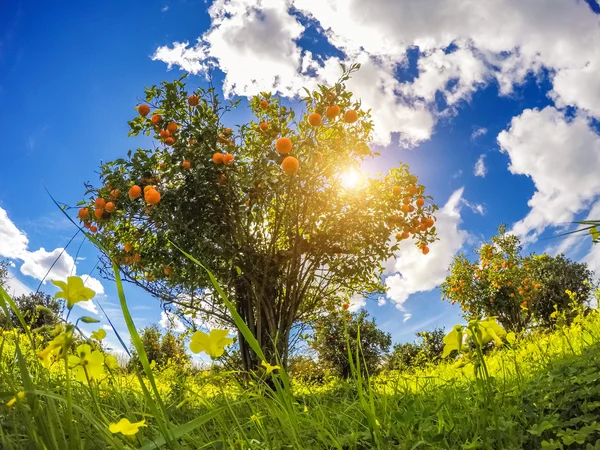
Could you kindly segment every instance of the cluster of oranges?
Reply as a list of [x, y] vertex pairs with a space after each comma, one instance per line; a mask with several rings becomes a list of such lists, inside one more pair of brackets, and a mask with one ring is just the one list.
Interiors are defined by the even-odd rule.
[[[421, 210], [425, 204], [424, 198], [420, 196], [416, 197], [419, 191], [417, 187], [412, 185], [407, 188], [406, 194], [403, 196], [400, 208], [402, 215], [396, 214], [392, 215], [389, 219], [391, 223], [403, 229], [395, 235], [397, 241], [401, 241], [409, 238], [411, 234], [415, 236], [420, 233], [424, 233], [434, 226], [435, 222], [432, 217], [423, 216], [422, 218], [416, 217], [409, 219], [407, 216], [417, 210]], [[398, 184], [392, 187], [392, 192], [395, 197], [400, 197], [402, 193], [402, 188]], [[424, 255], [429, 254], [429, 247], [423, 242], [419, 247]]]

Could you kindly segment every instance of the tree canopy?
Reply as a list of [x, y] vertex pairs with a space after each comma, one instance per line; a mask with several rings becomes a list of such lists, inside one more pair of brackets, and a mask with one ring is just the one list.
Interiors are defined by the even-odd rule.
[[[194, 256], [211, 269], [270, 359], [286, 362], [291, 329], [296, 322], [309, 321], [317, 310], [338, 308], [353, 295], [385, 292], [381, 265], [398, 250], [398, 240], [411, 239], [427, 254], [429, 244], [436, 240], [434, 212], [437, 208], [405, 163], [393, 168], [385, 176], [367, 177], [359, 172], [362, 161], [380, 156], [369, 147], [374, 124], [343, 84], [358, 66], [351, 67], [333, 87], [320, 86], [301, 99], [306, 110], [300, 115], [266, 92], [248, 102], [254, 119], [233, 129], [224, 125], [225, 116], [238, 102], [221, 103], [213, 88], [188, 91], [183, 78], [146, 89], [145, 103], [138, 106], [138, 116], [130, 122], [130, 134], [152, 137], [141, 141], [144, 147], [128, 151], [126, 157], [101, 164], [101, 187], [87, 186], [87, 198], [80, 206], [78, 217], [108, 250], [103, 262], [118, 262], [126, 279], [146, 289], [180, 314], [192, 327], [204, 320], [232, 324], [231, 317], [211, 288], [206, 272], [186, 258], [173, 244]], [[240, 335], [241, 356], [245, 368], [257, 367], [260, 363]]]

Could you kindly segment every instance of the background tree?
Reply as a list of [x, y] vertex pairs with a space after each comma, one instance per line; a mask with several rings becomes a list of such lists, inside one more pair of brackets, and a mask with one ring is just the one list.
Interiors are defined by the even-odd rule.
[[392, 351], [388, 357], [386, 365], [388, 369], [403, 370], [423, 367], [427, 364], [434, 364], [440, 361], [445, 345], [443, 339], [446, 334], [442, 328], [437, 328], [430, 331], [421, 331], [416, 333], [417, 339], [415, 343], [405, 343], [395, 344]]
[[5, 288], [6, 288], [8, 277], [8, 266], [6, 262], [7, 261], [0, 260], [0, 287]]
[[[190, 262], [170, 241], [195, 256], [213, 271], [271, 362], [286, 364], [291, 331], [295, 323], [310, 322], [317, 310], [338, 308], [348, 296], [383, 292], [382, 265], [398, 249], [397, 239], [413, 239], [426, 255], [436, 237], [433, 216], [436, 206], [430, 203], [423, 187], [405, 164], [391, 170], [386, 177], [365, 178], [356, 171], [365, 159], [377, 156], [369, 147], [373, 126], [368, 114], [344, 87], [352, 67], [333, 88], [322, 86], [302, 99], [307, 112], [297, 118], [294, 111], [266, 92], [250, 100], [250, 107], [256, 119], [233, 130], [222, 125], [221, 117], [236, 105], [221, 106], [213, 89], [187, 91], [182, 79], [146, 89], [145, 103], [137, 108], [140, 115], [130, 122], [130, 135], [144, 134], [155, 139], [153, 146], [128, 152], [126, 159], [119, 159], [101, 165], [102, 188], [87, 187], [88, 199], [78, 213], [85, 227], [97, 235], [108, 251], [103, 262], [118, 261], [126, 278], [177, 309], [181, 316], [233, 324], [203, 269]], [[240, 334], [240, 355], [245, 369], [259, 368], [261, 363]]]
[[551, 314], [555, 305], [563, 312], [571, 309], [569, 296], [564, 292], [568, 289], [573, 289], [579, 294], [577, 302], [585, 302], [593, 289], [592, 273], [585, 264], [574, 263], [561, 255], [554, 257], [533, 254], [522, 256], [520, 242], [517, 236], [507, 233], [505, 225], [501, 225], [498, 230], [498, 234], [476, 251], [478, 257], [472, 262], [463, 254], [456, 256], [449, 270], [450, 274], [440, 287], [443, 297], [453, 304], [459, 302], [467, 319], [483, 315], [489, 317], [494, 315], [506, 330], [520, 332], [534, 321], [547, 326], [552, 322]]
[[[184, 338], [180, 335], [176, 336], [171, 330], [167, 330], [163, 335], [157, 324], [146, 327], [140, 332], [140, 336], [149, 361], [154, 361], [157, 367], [162, 368], [169, 362], [183, 369], [189, 367], [190, 357], [186, 350]], [[137, 364], [139, 364], [139, 359], [134, 348], [131, 348], [131, 357], [128, 364], [130, 370]]]
[[[64, 302], [53, 298], [52, 296], [39, 292], [20, 296], [14, 299], [21, 312], [26, 323], [31, 329], [35, 329], [47, 326], [52, 327], [60, 323], [64, 308]], [[13, 325], [18, 328], [22, 328], [22, 325], [11, 309], [11, 320]], [[7, 327], [8, 323], [4, 314], [0, 311], [0, 326]]]
[[[391, 344], [391, 336], [377, 328], [375, 319], [367, 320], [368, 314], [364, 309], [358, 313], [342, 312], [332, 312], [321, 317], [316, 324], [314, 336], [310, 343], [312, 347], [317, 351], [320, 363], [342, 377], [347, 378], [352, 375], [351, 366], [348, 357], [348, 343], [356, 366], [356, 353], [357, 343], [360, 342], [360, 365], [363, 371], [373, 374], [378, 371], [383, 355], [388, 351]], [[360, 328], [360, 341], [358, 340], [359, 334]]]

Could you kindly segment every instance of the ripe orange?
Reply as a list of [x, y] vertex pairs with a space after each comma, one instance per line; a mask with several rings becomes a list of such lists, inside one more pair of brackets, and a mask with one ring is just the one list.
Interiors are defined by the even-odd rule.
[[290, 153], [290, 152], [292, 148], [292, 142], [289, 138], [285, 137], [280, 137], [276, 142], [276, 150], [282, 155]]
[[287, 156], [283, 161], [281, 165], [282, 168], [285, 173], [291, 175], [291, 174], [295, 174], [299, 169], [299, 162], [295, 157], [291, 156]]
[[424, 206], [425, 202], [423, 198], [421, 197], [417, 199], [416, 204], [418, 208], [419, 206], [419, 208], [423, 206]]
[[523, 301], [520, 305], [525, 308], [526, 306], [527, 308], [527, 301]]
[[407, 205], [403, 205], [402, 204], [401, 209], [403, 213], [408, 213], [409, 211], [409, 206]]
[[218, 164], [222, 164], [224, 160], [224, 157], [222, 153], [218, 152], [216, 152], [215, 154], [214, 152], [212, 159], [213, 163]]
[[402, 235], [403, 237], [402, 233], [397, 233], [395, 237], [396, 237], [396, 240], [401, 240], [403, 239]]
[[198, 96], [194, 95], [191, 95], [188, 99], [188, 104], [193, 107], [197, 106], [199, 104], [199, 100]]
[[165, 144], [169, 146], [172, 146], [174, 143], [174, 139], [171, 137], [169, 137], [165, 139]]
[[[343, 306], [343, 310], [348, 310], [349, 308], [349, 303], [344, 303]], [[344, 349], [345, 351], [345, 348]]]
[[228, 166], [233, 165], [234, 161], [234, 155], [230, 154], [227, 154], [223, 155], [223, 163]]
[[311, 113], [308, 117], [308, 121], [311, 126], [320, 126], [322, 123], [322, 118], [320, 114], [316, 113]]
[[154, 125], [156, 125], [162, 121], [162, 116], [158, 114], [156, 114], [152, 116], [151, 121]]
[[336, 117], [336, 116], [340, 114], [340, 107], [337, 105], [333, 105], [329, 107], [326, 112], [326, 116], [330, 119], [332, 119]]
[[91, 233], [95, 233], [99, 230], [98, 229], [95, 225], [91, 225], [89, 228], [89, 229]]
[[315, 159], [317, 162], [321, 162], [323, 158], [323, 156], [322, 152], [316, 151], [314, 154]]
[[410, 235], [409, 235], [408, 231], [404, 231], [402, 234], [402, 239], [408, 239]]
[[419, 228], [421, 231], [426, 232], [428, 228], [426, 224], [421, 224]]
[[98, 208], [104, 208], [106, 203], [106, 201], [102, 198], [97, 198], [95, 202], [95, 206]]
[[354, 110], [349, 110], [345, 112], [344, 117], [344, 121], [349, 124], [354, 123], [358, 120], [358, 115], [356, 111]]
[[408, 212], [411, 213], [415, 210], [414, 206], [412, 205], [408, 205]]
[[101, 220], [104, 213], [104, 209], [102, 208], [96, 208], [94, 212], [94, 216], [95, 216], [97, 220]]
[[418, 191], [417, 187], [413, 186], [410, 186], [409, 185], [408, 190], [411, 195], [415, 195]]
[[132, 245], [129, 243], [125, 243], [124, 246], [124, 250], [129, 253], [132, 249]]
[[395, 196], [399, 196], [401, 191], [401, 187], [399, 185], [395, 185], [394, 187], [393, 185], [393, 193]]
[[411, 199], [409, 197], [405, 197], [402, 199], [402, 203], [405, 205], [411, 204], [410, 203]]
[[84, 224], [84, 228], [89, 229], [90, 229], [91, 225], [89, 222], [85, 222]]
[[171, 266], [167, 266], [165, 267], [164, 267], [163, 271], [166, 276], [169, 276], [173, 274], [173, 268], [169, 267]]
[[176, 132], [178, 128], [178, 124], [177, 123], [172, 121], [168, 124], [167, 129], [170, 133], [174, 133]]
[[260, 123], [259, 128], [261, 131], [266, 132], [269, 128], [269, 124], [265, 122], [261, 122], [263, 123]]
[[426, 255], [429, 253], [429, 249], [427, 245], [423, 245], [421, 248], [423, 254]]
[[182, 168], [186, 170], [190, 168], [191, 166], [191, 165], [190, 161], [184, 160], [181, 164]]
[[83, 221], [84, 220], [88, 219], [89, 215], [89, 211], [88, 208], [81, 208], [78, 212], [78, 213], [77, 217]]
[[133, 185], [129, 190], [128, 194], [131, 200], [132, 199], [136, 199], [140, 197], [142, 192], [141, 188], [137, 185]]
[[111, 189], [110, 195], [112, 199], [117, 199], [120, 195], [120, 190], [118, 189], [113, 189], [112, 191]]
[[161, 130], [159, 133], [160, 137], [163, 139], [169, 138], [171, 134], [170, 133], [168, 130]]
[[146, 104], [143, 104], [138, 107], [138, 111], [140, 115], [144, 117], [148, 115], [150, 111], [150, 107]]
[[107, 202], [105, 206], [105, 210], [110, 213], [112, 213], [115, 209], [115, 204], [112, 202]]
[[188, 141], [189, 145], [195, 145], [196, 143], [197, 142], [193, 139], [189, 139]]
[[265, 100], [262, 100], [260, 103], [260, 108], [264, 110], [265, 110], [269, 107], [269, 103]]
[[232, 129], [230, 128], [225, 128], [224, 130], [224, 134], [227, 136], [231, 135], [232, 133]]
[[160, 202], [161, 196], [159, 192], [153, 188], [145, 191], [144, 196], [146, 202], [151, 205], [154, 205]]

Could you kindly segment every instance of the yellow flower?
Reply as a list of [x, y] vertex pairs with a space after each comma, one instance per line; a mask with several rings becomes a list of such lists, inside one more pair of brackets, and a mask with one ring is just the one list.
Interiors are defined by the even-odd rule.
[[226, 330], [215, 329], [210, 331], [210, 335], [200, 331], [195, 332], [191, 337], [190, 350], [194, 353], [204, 352], [214, 359], [220, 357], [224, 352], [224, 348], [229, 344], [233, 343], [233, 339], [227, 338], [228, 331]]
[[107, 334], [105, 330], [101, 328], [101, 329], [98, 330], [91, 333], [91, 337], [96, 340], [101, 341], [105, 338]]
[[254, 414], [249, 418], [254, 422], [258, 422], [259, 420], [259, 416], [255, 414]]
[[280, 366], [276, 365], [272, 365], [266, 362], [267, 361], [262, 361], [261, 365], [266, 368], [266, 373], [267, 375], [271, 373], [273, 371], [277, 369], [280, 369]]
[[76, 355], [70, 355], [68, 360], [70, 368], [72, 369], [75, 374], [76, 380], [83, 382], [86, 382], [88, 377], [92, 379], [100, 378], [104, 373], [104, 356], [99, 350], [92, 351], [90, 345], [86, 344], [82, 344], [77, 347], [76, 351]]
[[18, 392], [16, 396], [10, 399], [6, 404], [6, 406], [10, 407], [14, 405], [16, 403], [17, 399], [22, 400], [25, 398], [25, 393], [21, 391], [22, 392]]
[[117, 358], [113, 355], [107, 355], [105, 358], [105, 364], [108, 368], [112, 370], [116, 370], [119, 368], [119, 364]]
[[82, 278], [75, 276], [71, 276], [67, 278], [67, 282], [52, 280], [52, 283], [57, 286], [62, 290], [56, 293], [54, 298], [62, 298], [66, 300], [68, 309], [72, 309], [75, 303], [92, 299], [95, 295], [95, 292], [91, 289], [85, 287]]
[[307, 406], [304, 406], [303, 412], [306, 413], [308, 412], [308, 410]]
[[125, 435], [133, 435], [139, 432], [139, 427], [146, 427], [145, 420], [140, 421], [135, 423], [130, 423], [128, 419], [124, 418], [117, 423], [111, 423], [109, 426], [109, 431], [114, 434], [119, 432]]
[[72, 333], [70, 330], [62, 331], [64, 329], [61, 327], [57, 327], [56, 331], [59, 331], [59, 334], [49, 343], [47, 347], [38, 353], [38, 358], [44, 366], [48, 368], [52, 362], [53, 358], [59, 355], [61, 351], [69, 346], [70, 344]]

